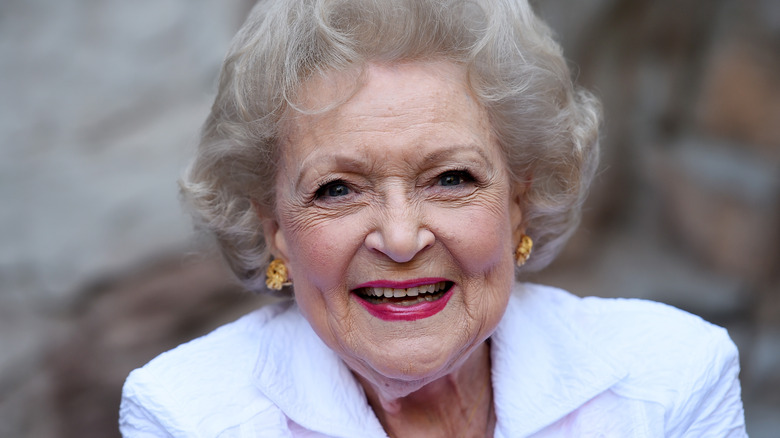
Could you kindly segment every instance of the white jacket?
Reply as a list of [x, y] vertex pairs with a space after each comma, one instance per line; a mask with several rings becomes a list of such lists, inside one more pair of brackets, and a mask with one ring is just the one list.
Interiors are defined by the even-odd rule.
[[[665, 305], [641, 300], [580, 298], [560, 290], [539, 285], [518, 284], [503, 318], [491, 339], [492, 377], [496, 418], [495, 437], [746, 437], [740, 392], [738, 354], [726, 331], [692, 315]], [[163, 354], [130, 374], [124, 386], [120, 412], [120, 429], [124, 437], [387, 437], [357, 381], [335, 353], [322, 343], [292, 302], [264, 307], [205, 336]]]

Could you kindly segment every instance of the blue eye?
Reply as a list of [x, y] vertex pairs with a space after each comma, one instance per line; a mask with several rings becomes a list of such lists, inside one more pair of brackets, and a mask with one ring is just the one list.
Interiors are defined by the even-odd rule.
[[442, 174], [439, 178], [439, 184], [442, 186], [457, 186], [467, 182], [474, 181], [470, 174], [466, 171], [450, 171]]
[[329, 197], [339, 197], [348, 195], [350, 191], [349, 187], [341, 181], [339, 180], [322, 185], [317, 191], [316, 194], [317, 198], [326, 196]]

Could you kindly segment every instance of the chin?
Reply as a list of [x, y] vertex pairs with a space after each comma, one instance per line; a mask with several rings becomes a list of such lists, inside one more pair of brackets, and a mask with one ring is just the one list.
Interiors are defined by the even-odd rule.
[[459, 368], [462, 363], [469, 356], [465, 354], [446, 354], [428, 349], [421, 348], [416, 350], [406, 351], [398, 350], [398, 355], [386, 356], [377, 359], [372, 363], [366, 363], [363, 368], [371, 375], [371, 380], [380, 380], [382, 385], [389, 384], [403, 391], [413, 392], [431, 382], [446, 376]]

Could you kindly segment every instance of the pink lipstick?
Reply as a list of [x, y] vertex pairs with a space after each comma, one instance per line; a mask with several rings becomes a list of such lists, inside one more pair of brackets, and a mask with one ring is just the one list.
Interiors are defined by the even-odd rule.
[[356, 300], [373, 316], [386, 321], [413, 321], [430, 317], [438, 313], [445, 308], [452, 295], [453, 283], [443, 278], [421, 278], [404, 281], [379, 280], [363, 283], [353, 290]]

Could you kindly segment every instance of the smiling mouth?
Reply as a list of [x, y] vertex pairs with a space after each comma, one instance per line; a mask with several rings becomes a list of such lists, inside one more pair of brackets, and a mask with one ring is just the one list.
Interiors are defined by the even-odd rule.
[[391, 304], [403, 306], [410, 306], [427, 301], [436, 301], [446, 294], [452, 287], [455, 283], [448, 281], [442, 281], [434, 283], [414, 287], [402, 288], [367, 287], [354, 290], [360, 297], [372, 304]]

